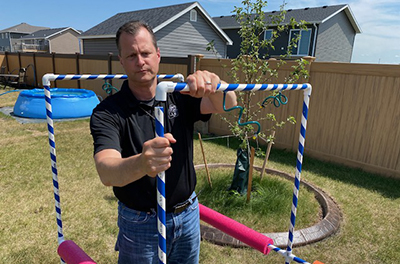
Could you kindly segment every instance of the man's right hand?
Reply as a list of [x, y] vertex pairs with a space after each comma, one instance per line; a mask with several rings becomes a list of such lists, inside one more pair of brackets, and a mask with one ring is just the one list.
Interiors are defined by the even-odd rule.
[[142, 153], [126, 158], [122, 158], [120, 152], [114, 149], [105, 149], [95, 154], [94, 158], [97, 171], [103, 184], [107, 186], [114, 186], [121, 187], [140, 179], [147, 175], [154, 177], [159, 173], [168, 169], [171, 165], [172, 155], [173, 151], [170, 145], [176, 142], [172, 134], [168, 133], [162, 137], [158, 137], [145, 142], [143, 145]]
[[171, 164], [172, 157], [173, 151], [170, 145], [176, 142], [175, 138], [169, 132], [162, 137], [157, 137], [153, 139], [146, 141], [143, 145], [142, 152], [140, 156], [141, 164], [141, 168], [144, 172], [146, 174], [152, 177], [158, 176], [157, 174], [170, 168]]

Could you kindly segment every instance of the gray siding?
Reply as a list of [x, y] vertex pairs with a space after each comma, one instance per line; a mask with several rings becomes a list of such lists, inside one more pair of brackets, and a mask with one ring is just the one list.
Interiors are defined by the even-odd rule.
[[83, 54], [98, 55], [107, 55], [108, 53], [112, 53], [116, 56], [118, 54], [118, 50], [115, 42], [115, 38], [109, 39], [111, 38], [97, 38], [95, 39], [82, 39], [83, 43]]
[[[267, 58], [272, 57], [277, 57], [286, 54], [287, 52], [289, 41], [289, 37], [290, 31], [284, 31], [279, 33], [280, 35], [273, 43], [274, 49], [270, 48], [270, 49], [265, 48], [260, 50], [260, 56], [266, 56]], [[238, 32], [240, 29], [226, 29], [225, 32], [233, 42], [233, 46], [228, 46], [227, 51], [228, 58], [236, 58], [240, 53], [241, 44], [242, 40]], [[309, 47], [308, 55], [312, 57], [314, 34], [315, 30], [310, 27], [307, 29], [311, 31], [311, 37]], [[264, 39], [263, 38], [263, 34], [261, 34], [260, 40]], [[276, 29], [275, 27], [271, 27], [268, 29]]]
[[326, 61], [349, 62], [351, 61], [355, 37], [356, 33], [352, 27], [347, 17], [344, 12], [341, 12], [335, 16], [324, 23], [320, 24], [318, 32], [317, 42], [316, 49], [316, 61]]
[[[16, 33], [10, 32], [6, 32], [8, 33], [3, 32], [3, 33], [0, 33], [0, 51], [7, 51], [16, 52], [15, 47], [19, 47], [19, 45], [18, 44], [21, 37], [27, 35], [27, 34]], [[1, 38], [1, 34], [3, 34], [3, 36], [4, 38]], [[5, 38], [5, 33], [6, 35], [7, 33], [7, 38]], [[10, 39], [11, 37], [11, 41]], [[11, 43], [11, 47], [10, 45]]]
[[215, 56], [212, 52], [208, 52], [206, 49], [208, 43], [214, 40], [215, 48], [217, 52], [217, 56], [225, 58], [226, 56], [226, 45], [221, 38], [210, 26], [202, 16], [200, 11], [197, 12], [197, 22], [190, 21], [190, 11], [174, 21], [156, 33], [159, 49], [160, 47], [161, 56], [172, 57], [187, 57], [188, 55], [203, 54], [207, 58], [215, 58]]
[[8, 32], [6, 33], [0, 33], [0, 51], [10, 51], [10, 43], [9, 34]]
[[[190, 21], [190, 11], [157, 32], [155, 33], [162, 57], [186, 57], [189, 55], [203, 54], [207, 58], [215, 58], [215, 55], [211, 52], [206, 51], [207, 44], [213, 40], [215, 44], [215, 48], [217, 52], [217, 56], [224, 58], [226, 57], [226, 44], [216, 32], [212, 28], [201, 15], [201, 11], [198, 11], [197, 22]], [[119, 54], [115, 42], [115, 38], [110, 39], [102, 38], [98, 38], [94, 39], [83, 39], [83, 54], [100, 55], [105, 55], [111, 52], [114, 54]]]

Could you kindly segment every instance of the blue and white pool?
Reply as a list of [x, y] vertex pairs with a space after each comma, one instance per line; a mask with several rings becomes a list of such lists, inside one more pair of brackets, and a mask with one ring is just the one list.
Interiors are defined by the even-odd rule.
[[[69, 88], [52, 88], [50, 91], [51, 95], [52, 115], [54, 119], [75, 118], [88, 117], [92, 114], [92, 110], [96, 107], [99, 102], [98, 98], [94, 92], [90, 90]], [[44, 89], [34, 89], [30, 90], [25, 90], [20, 93], [13, 110], [13, 114], [20, 117], [31, 118], [46, 119], [46, 109]]]

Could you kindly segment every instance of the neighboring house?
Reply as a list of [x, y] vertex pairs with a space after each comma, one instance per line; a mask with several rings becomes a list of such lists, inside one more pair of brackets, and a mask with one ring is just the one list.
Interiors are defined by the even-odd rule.
[[[273, 58], [286, 53], [289, 42], [296, 34], [301, 34], [301, 38], [298, 44], [298, 47], [293, 50], [293, 57], [311, 56], [316, 57], [316, 61], [327, 61], [350, 62], [351, 60], [356, 33], [361, 33], [361, 30], [349, 6], [350, 5], [335, 5], [333, 6], [327, 6], [311, 8], [295, 9], [288, 9], [283, 24], [287, 24], [292, 17], [298, 22], [302, 20], [306, 21], [308, 30], [291, 29], [289, 32], [282, 32], [280, 37], [276, 39], [273, 44], [275, 48], [274, 50], [264, 50], [261, 55], [268, 54]], [[240, 26], [236, 20], [235, 16], [221, 16], [219, 17], [213, 17], [214, 21], [218, 24], [233, 41], [233, 45], [228, 47], [228, 58], [235, 58], [240, 52], [240, 47], [241, 39], [238, 33]], [[266, 22], [271, 23], [270, 15], [279, 15], [281, 11], [265, 12]], [[262, 34], [264, 38], [270, 38], [274, 28], [271, 24], [271, 28]]]
[[28, 35], [36, 31], [44, 29], [48, 29], [48, 27], [43, 27], [33, 26], [26, 23], [21, 23], [21, 24], [14, 26], [1, 30], [0, 31], [0, 51], [15, 52], [15, 45], [21, 37]]
[[186, 57], [189, 55], [202, 54], [206, 57], [215, 58], [215, 54], [206, 50], [207, 44], [213, 41], [218, 57], [226, 58], [227, 52], [227, 46], [232, 44], [230, 38], [218, 26], [201, 6], [198, 2], [181, 4], [122, 13], [117, 14], [83, 33], [80, 37], [82, 41], [84, 54], [107, 54], [109, 53], [118, 54], [115, 39], [118, 28], [125, 23], [132, 20], [141, 20], [152, 26], [162, 56], [167, 57]]
[[63, 53], [66, 54], [76, 53], [80, 53], [80, 41], [77, 37], [82, 33], [70, 27], [65, 27], [63, 28], [45, 29], [33, 32], [32, 34], [27, 35], [20, 38], [15, 47], [16, 51], [27, 52]]

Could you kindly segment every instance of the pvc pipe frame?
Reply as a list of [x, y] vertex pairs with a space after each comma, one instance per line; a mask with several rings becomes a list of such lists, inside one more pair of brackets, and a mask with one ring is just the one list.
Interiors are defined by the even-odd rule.
[[[286, 251], [286, 263], [290, 263], [291, 260], [296, 260], [291, 253], [293, 241], [293, 234], [296, 214], [301, 171], [306, 129], [309, 101], [312, 89], [311, 84], [219, 84], [216, 91], [249, 91], [254, 90], [267, 91], [300, 90], [304, 90], [303, 113], [301, 123], [301, 128], [299, 142], [299, 151], [298, 149], [295, 183], [291, 216], [291, 222], [289, 232], [288, 247]], [[100, 75], [58, 75], [49, 73], [44, 75], [42, 79], [42, 83], [45, 89], [47, 115], [47, 119], [49, 134], [50, 154], [52, 161], [52, 167], [54, 191], [57, 216], [58, 232], [58, 243], [61, 244], [64, 240], [62, 229], [61, 210], [59, 197], [58, 182], [56, 163], [55, 140], [52, 116], [50, 86], [50, 82], [57, 80], [83, 80], [106, 79], [127, 79], [127, 75], [110, 75], [106, 74]], [[156, 96], [156, 101], [166, 101], [166, 93], [177, 91], [189, 91], [189, 86], [185, 83], [176, 83], [163, 81], [157, 85]], [[176, 75], [163, 75], [159, 77], [166, 79], [176, 78], [182, 81], [184, 77], [180, 74]], [[164, 199], [161, 197], [157, 197], [157, 200]], [[165, 218], [165, 210], [164, 212], [164, 220]]]
[[[285, 264], [289, 264], [293, 260], [294, 260], [300, 263], [309, 263], [291, 254], [293, 242], [295, 222], [296, 218], [298, 197], [300, 184], [301, 172], [305, 139], [309, 102], [311, 94], [312, 88], [310, 84], [218, 84], [217, 91], [253, 91], [251, 90], [260, 91], [270, 91], [277, 90], [275, 91], [292, 90], [304, 90], [304, 95], [299, 142], [294, 186], [290, 221], [288, 242], [286, 251], [280, 249], [277, 252], [281, 253], [285, 258]], [[158, 101], [166, 101], [166, 93], [177, 91], [189, 91], [189, 86], [185, 83], [161, 82], [157, 86], [155, 99]], [[157, 200], [162, 200], [162, 197], [157, 197]], [[163, 263], [161, 259], [160, 257], [160, 262]], [[166, 216], [160, 216], [164, 218]]]

